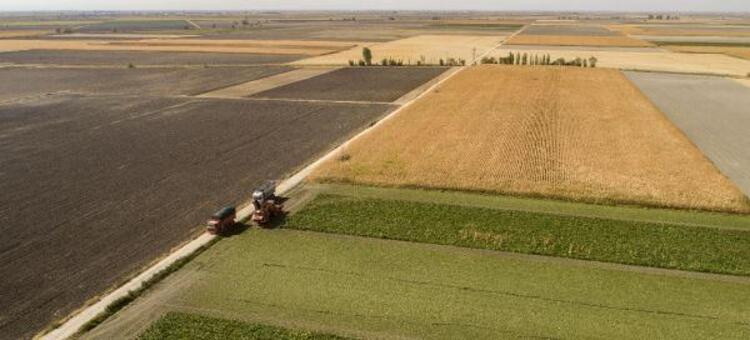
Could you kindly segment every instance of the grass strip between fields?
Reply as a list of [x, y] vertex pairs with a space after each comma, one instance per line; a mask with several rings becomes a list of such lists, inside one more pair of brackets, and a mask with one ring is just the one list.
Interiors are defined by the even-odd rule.
[[740, 275], [750, 275], [750, 232], [741, 230], [724, 230], [675, 224], [620, 220], [595, 217], [569, 216], [546, 213], [495, 209], [422, 202], [350, 197], [327, 194], [321, 194], [284, 222], [287, 228], [372, 237], [551, 256], [693, 271]]
[[172, 312], [167, 314], [153, 324], [142, 334], [137, 338], [141, 340], [193, 339], [213, 340], [234, 339], [318, 339], [347, 339], [339, 336], [280, 328], [271, 326], [195, 315]]

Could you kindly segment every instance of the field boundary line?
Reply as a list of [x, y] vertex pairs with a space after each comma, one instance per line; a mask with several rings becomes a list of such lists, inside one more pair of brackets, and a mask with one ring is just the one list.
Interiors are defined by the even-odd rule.
[[297, 68], [289, 71], [274, 75], [215, 90], [197, 95], [196, 97], [207, 98], [243, 98], [284, 86], [298, 82], [310, 79], [336, 71], [341, 68]]
[[[101, 298], [97, 302], [74, 313], [58, 327], [46, 333], [35, 336], [35, 338], [46, 340], [68, 339], [75, 335], [84, 325], [106, 311], [108, 306], [119, 299], [127, 297], [131, 291], [137, 290], [146, 282], [157, 275], [161, 271], [182, 259], [189, 257], [197, 251], [214, 240], [216, 236], [208, 233], [204, 233], [168, 255], [154, 265], [146, 269], [132, 279]], [[462, 71], [466, 67], [454, 67], [448, 70], [450, 74], [426, 90], [414, 99], [398, 108], [367, 128], [296, 173], [282, 181], [277, 187], [277, 192], [283, 195], [301, 184], [314, 170], [327, 161], [334, 158], [338, 153], [354, 141], [370, 133], [385, 122], [393, 118], [399, 113]], [[245, 220], [250, 217], [254, 208], [251, 204], [247, 204], [237, 211], [237, 220]]]

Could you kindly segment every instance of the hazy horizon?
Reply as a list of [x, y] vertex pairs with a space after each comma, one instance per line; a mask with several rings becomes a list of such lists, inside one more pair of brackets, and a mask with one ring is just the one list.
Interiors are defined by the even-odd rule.
[[104, 11], [171, 10], [175, 11], [186, 10], [360, 10], [432, 10], [436, 11], [459, 10], [498, 11], [604, 11], [627, 12], [655, 11], [670, 12], [750, 12], [750, 2], [746, 0], [728, 0], [718, 1], [696, 0], [632, 0], [628, 1], [602, 0], [529, 0], [522, 2], [516, 1], [464, 0], [460, 4], [425, 0], [387, 0], [364, 4], [342, 0], [321, 0], [314, 3], [285, 0], [217, 0], [213, 1], [197, 0], [142, 0], [120, 1], [71, 0], [63, 2], [58, 0], [32, 0], [30, 1], [6, 1], [0, 5], [0, 11], [57, 11], [64, 10], [87, 11]]

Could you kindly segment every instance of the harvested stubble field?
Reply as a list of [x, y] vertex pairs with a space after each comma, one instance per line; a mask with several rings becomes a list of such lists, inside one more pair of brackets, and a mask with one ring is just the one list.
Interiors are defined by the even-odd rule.
[[725, 45], [729, 46], [733, 45], [737, 46], [746, 45], [750, 45], [750, 37], [734, 37], [712, 36], [662, 36], [640, 35], [636, 35], [635, 38], [652, 42], [658, 45], [717, 45]]
[[704, 157], [677, 128], [672, 125], [624, 75], [614, 70], [542, 67], [481, 66], [468, 69], [379, 127], [376, 133], [369, 134], [351, 144], [338, 158], [325, 164], [312, 177], [319, 181], [336, 181], [389, 186], [423, 187], [494, 192], [503, 194], [536, 196], [603, 203], [618, 203], [735, 212], [750, 212], [750, 204], [745, 196]]
[[26, 338], [55, 319], [66, 315], [85, 301], [101, 293], [198, 232], [202, 232], [201, 223], [220, 206], [241, 203], [255, 185], [269, 178], [280, 178], [387, 111], [392, 106], [216, 100], [169, 97], [96, 95], [92, 96], [52, 96], [25, 103], [0, 105], [0, 155], [0, 231], [4, 236], [0, 241], [0, 306], [0, 338]]
[[8, 38], [12, 38], [31, 37], [47, 34], [53, 32], [48, 30], [0, 30], [0, 39]]
[[[684, 340], [708, 338], [741, 339], [748, 337], [748, 281], [741, 278], [666, 271], [570, 260], [545, 258], [453, 247], [284, 230], [269, 231], [253, 230], [217, 244], [170, 277], [148, 294], [86, 335], [85, 339], [120, 338], [140, 333], [161, 316], [171, 311], [197, 313], [208, 316], [362, 338], [496, 339], [503, 338], [657, 338], [665, 333]], [[409, 230], [409, 221], [403, 221], [402, 229]]]
[[521, 36], [529, 35], [556, 36], [620, 36], [620, 33], [614, 32], [603, 26], [597, 25], [592, 25], [570, 24], [564, 25], [542, 24], [528, 25], [522, 32]]
[[750, 37], [750, 26], [733, 26], [711, 25], [645, 25], [641, 26], [635, 25], [613, 25], [609, 28], [629, 35], [647, 35], [670, 36], [709, 36], [732, 37]]
[[[710, 74], [745, 77], [750, 69], [750, 61], [740, 59], [719, 54], [706, 54], [659, 52], [604, 51], [595, 49], [585, 50], [575, 50], [565, 51], [558, 49], [546, 49], [540, 46], [538, 50], [524, 49], [523, 53], [542, 55], [551, 54], [553, 60], [560, 57], [571, 59], [578, 57], [586, 58], [593, 56], [598, 59], [597, 67], [629, 70], [652, 71], [679, 73]], [[506, 57], [508, 52], [514, 51], [512, 46], [504, 46], [498, 50], [497, 56]]]
[[674, 45], [670, 45], [666, 47], [666, 48], [672, 51], [677, 52], [688, 53], [711, 54], [722, 54], [726, 55], [750, 60], [750, 46], [746, 47], [718, 46], [694, 46]]
[[78, 40], [34, 40], [0, 39], [0, 52], [7, 51], [40, 50], [80, 50], [103, 51], [151, 51], [174, 52], [200, 52], [223, 53], [274, 54], [284, 54], [314, 56], [330, 53], [349, 48], [355, 44], [347, 42], [322, 42], [275, 40], [225, 40], [217, 41], [213, 40], [159, 39], [139, 40], [135, 41], [131, 40], [126, 41], [120, 40], [96, 40], [92, 39]]
[[375, 68], [344, 68], [309, 79], [297, 82], [257, 94], [253, 97], [296, 99], [381, 102], [392, 102], [423, 84], [445, 72], [448, 68], [436, 67], [417, 67]]
[[29, 50], [23, 51], [0, 53], [0, 63], [10, 63], [19, 65], [30, 64], [57, 65], [120, 65], [125, 66], [131, 64], [138, 66], [143, 65], [244, 65], [269, 64], [282, 64], [303, 58], [305, 56], [287, 55], [254, 54], [220, 53], [176, 52], [121, 51], [87, 51], [65, 50]]
[[0, 85], [0, 102], [28, 101], [38, 97], [54, 94], [72, 94], [158, 96], [194, 95], [288, 71], [293, 68], [282, 66], [253, 67], [186, 68], [133, 68], [41, 68], [9, 67], [0, 69], [0, 78], [4, 80]]
[[748, 131], [750, 124], [750, 89], [729, 79], [713, 77], [634, 72], [628, 72], [627, 76], [686, 134], [721, 171], [734, 181], [745, 194], [750, 198], [750, 135]]
[[562, 46], [606, 46], [629, 47], [649, 47], [653, 46], [651, 43], [641, 40], [623, 36], [590, 36], [568, 35], [518, 35], [508, 40], [507, 45], [539, 45]]
[[192, 28], [196, 28], [185, 20], [112, 20], [114, 21], [109, 21], [85, 25], [76, 29], [76, 31], [85, 32], [121, 32], [167, 30], [183, 30], [187, 27]]
[[[461, 58], [470, 62], [473, 56], [478, 57], [487, 51], [495, 47], [502, 41], [504, 37], [490, 36], [429, 35], [418, 36], [384, 43], [367, 45], [373, 52], [373, 61], [378, 62], [384, 58], [400, 59], [406, 64], [416, 65], [423, 57], [426, 64], [437, 65], [440, 59]], [[343, 52], [300, 60], [293, 63], [301, 65], [347, 65], [349, 61], [362, 59], [362, 47], [357, 47]]]

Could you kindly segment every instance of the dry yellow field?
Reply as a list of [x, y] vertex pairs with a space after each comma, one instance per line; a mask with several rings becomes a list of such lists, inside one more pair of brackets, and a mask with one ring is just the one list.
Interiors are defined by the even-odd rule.
[[666, 36], [711, 36], [734, 37], [750, 37], [750, 31], [745, 31], [713, 29], [688, 28], [657, 26], [649, 26], [619, 25], [612, 25], [608, 28], [630, 35], [643, 35]]
[[651, 43], [633, 38], [622, 36], [584, 36], [562, 35], [516, 35], [507, 42], [508, 45], [540, 45], [563, 46], [604, 46], [627, 47], [649, 47], [653, 46]]
[[323, 165], [311, 178], [318, 181], [337, 181], [386, 186], [404, 186], [484, 191], [516, 195], [538, 196], [599, 203], [630, 203], [643, 205], [739, 212], [750, 212], [750, 205], [741, 192], [707, 160], [699, 150], [675, 127], [649, 101], [621, 72], [614, 70], [553, 67], [532, 67], [485, 65], [471, 67], [353, 143], [333, 160]]
[[[554, 50], [550, 49], [528, 50], [524, 49], [520, 51], [522, 53], [536, 54], [541, 55], [550, 54], [553, 60], [560, 57], [571, 59], [578, 57], [586, 58], [594, 56], [598, 59], [597, 67], [604, 68], [613, 68], [631, 70], [653, 71], [738, 76], [745, 77], [750, 70], [750, 61], [740, 59], [720, 54], [704, 54], [660, 52], [637, 52], [615, 51], [581, 50]], [[511, 46], [506, 46], [496, 52], [493, 56], [506, 56], [509, 51], [519, 52], [513, 50]]]
[[357, 44], [349, 42], [314, 41], [276, 40], [209, 40], [193, 39], [189, 40], [181, 39], [149, 39], [147, 40], [128, 41], [106, 40], [0, 40], [0, 51], [13, 51], [37, 49], [58, 50], [87, 50], [104, 51], [109, 50], [148, 51], [198, 52], [233, 53], [277, 54], [320, 55], [350, 48]]
[[704, 53], [715, 54], [723, 54], [736, 57], [750, 60], [750, 47], [742, 47], [720, 46], [685, 46], [671, 45], [665, 47], [672, 51], [676, 52], [693, 53]]
[[376, 43], [359, 46], [345, 51], [333, 54], [310, 58], [294, 62], [294, 64], [305, 65], [347, 65], [350, 60], [358, 60], [362, 58], [362, 49], [365, 45], [373, 51], [373, 61], [378, 62], [384, 58], [400, 59], [407, 63], [415, 64], [424, 57], [424, 61], [429, 64], [438, 64], [439, 59], [456, 58], [462, 58], [469, 62], [474, 55], [479, 56], [483, 53], [490, 50], [503, 41], [504, 37], [500, 36], [442, 35], [422, 35], [384, 43]]

